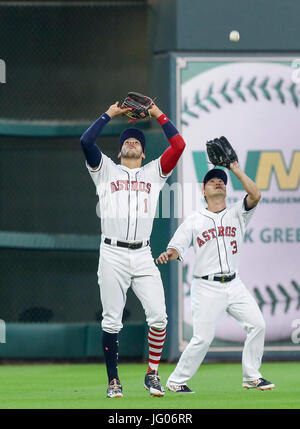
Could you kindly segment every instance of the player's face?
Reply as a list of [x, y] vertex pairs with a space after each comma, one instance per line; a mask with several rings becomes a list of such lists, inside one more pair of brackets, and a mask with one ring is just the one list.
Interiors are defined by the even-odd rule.
[[134, 138], [130, 138], [126, 140], [125, 139], [120, 152], [118, 156], [123, 158], [140, 159], [142, 156], [143, 160], [145, 157], [141, 143], [136, 139]]
[[211, 178], [206, 184], [204, 188], [204, 196], [207, 198], [218, 196], [223, 196], [225, 199], [226, 195], [226, 186], [222, 179], [216, 178]]

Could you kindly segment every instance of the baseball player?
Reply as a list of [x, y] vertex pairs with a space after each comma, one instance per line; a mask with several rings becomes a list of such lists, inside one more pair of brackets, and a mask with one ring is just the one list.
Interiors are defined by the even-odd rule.
[[167, 321], [164, 292], [160, 273], [152, 257], [149, 241], [160, 191], [169, 177], [184, 149], [185, 143], [173, 124], [155, 104], [149, 109], [151, 116], [157, 119], [170, 145], [160, 157], [142, 166], [145, 156], [145, 135], [137, 128], [128, 128], [121, 133], [119, 141], [119, 154], [120, 164], [116, 164], [102, 152], [95, 143], [105, 125], [113, 118], [126, 112], [129, 108], [123, 109], [117, 101], [103, 114], [91, 126], [81, 137], [81, 143], [86, 159], [86, 166], [95, 185], [99, 200], [101, 219], [101, 238], [98, 279], [103, 310], [102, 316], [103, 346], [108, 378], [107, 396], [111, 398], [122, 397], [123, 393], [118, 373], [118, 334], [122, 327], [122, 318], [128, 288], [131, 287], [144, 308], [149, 329], [148, 339], [149, 349], [149, 366], [143, 384], [152, 396], [164, 396], [164, 390], [161, 385], [158, 369], [165, 338]]
[[216, 168], [209, 171], [204, 178], [203, 185], [203, 194], [207, 203], [207, 207], [188, 217], [178, 228], [167, 247], [167, 251], [163, 253], [156, 259], [156, 263], [166, 263], [171, 260], [183, 260], [185, 252], [191, 244], [195, 251], [195, 261], [191, 291], [191, 300], [193, 327], [193, 335], [188, 345], [182, 354], [175, 369], [167, 380], [167, 388], [174, 392], [193, 393], [186, 383], [195, 374], [202, 362], [214, 337], [216, 326], [220, 317], [225, 310], [243, 326], [247, 333], [242, 356], [243, 380], [243, 386], [247, 388], [257, 388], [261, 390], [273, 389], [275, 385], [264, 379], [259, 371], [264, 345], [265, 323], [261, 312], [255, 300], [244, 285], [239, 275], [238, 268], [243, 240], [246, 228], [256, 208], [261, 196], [256, 184], [241, 170], [237, 161], [230, 163], [230, 169], [241, 182], [247, 194], [244, 198], [228, 209], [225, 202], [226, 194], [227, 174], [223, 170]]

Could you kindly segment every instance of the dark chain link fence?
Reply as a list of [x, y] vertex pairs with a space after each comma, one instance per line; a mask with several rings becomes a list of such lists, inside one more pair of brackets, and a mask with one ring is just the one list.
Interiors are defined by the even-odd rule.
[[32, 119], [39, 120], [89, 120], [95, 118], [113, 102], [126, 96], [127, 90], [134, 90], [148, 93], [150, 52], [147, 30], [147, 1], [139, 1], [91, 1], [70, 2], [66, 1], [56, 2], [0, 2], [0, 20], [1, 24], [0, 39], [0, 58], [6, 62], [6, 84], [0, 84], [0, 118], [6, 118], [24, 120]]
[[[18, 249], [0, 249], [0, 259], [1, 291], [0, 310], [1, 318], [7, 322], [21, 322], [25, 323], [32, 322], [100, 322], [102, 311], [99, 289], [97, 282], [98, 252], [24, 250]], [[128, 300], [123, 316], [123, 322], [136, 322], [144, 319], [143, 309], [130, 289], [128, 296]]]
[[[97, 280], [98, 256], [98, 243], [100, 239], [100, 220], [96, 214], [97, 197], [95, 187], [86, 169], [84, 157], [79, 142], [79, 137], [65, 137], [5, 136], [0, 137], [0, 318], [8, 322], [73, 322], [100, 321], [102, 311]], [[0, 85], [0, 120], [31, 121], [72, 121], [76, 123], [93, 121], [115, 101], [126, 95], [129, 88], [148, 93], [150, 56], [147, 35], [147, 5], [145, 1], [75, 2], [0, 2], [0, 34], [1, 58], [6, 62], [6, 83]], [[133, 322], [144, 320], [144, 311], [130, 290], [123, 320]], [[101, 149], [116, 162], [118, 136], [106, 136], [101, 138]], [[81, 236], [92, 243], [86, 252], [80, 249]], [[55, 245], [58, 237], [63, 246]]]
[[[97, 198], [94, 185], [85, 166], [85, 159], [80, 145], [79, 138], [66, 138], [8, 137], [1, 136], [0, 141], [0, 207], [1, 211], [0, 222], [0, 231], [19, 231], [39, 233], [68, 234], [96, 234], [99, 230], [99, 219], [96, 215]], [[116, 155], [112, 153], [116, 143], [116, 137], [106, 137], [101, 139], [101, 147], [103, 151], [108, 150], [107, 146], [110, 145], [109, 153], [116, 161]]]
[[[8, 322], [73, 322], [100, 321], [102, 311], [97, 276], [100, 236], [101, 232], [100, 221], [96, 213], [96, 207], [98, 200], [95, 187], [85, 166], [85, 161], [78, 138], [65, 138], [7, 137], [1, 136], [0, 141], [0, 309], [0, 318]], [[143, 310], [133, 293], [129, 291], [123, 321], [136, 322], [144, 319]], [[112, 136], [101, 137], [101, 149], [117, 163], [117, 136]], [[6, 237], [5, 246], [2, 238]]]

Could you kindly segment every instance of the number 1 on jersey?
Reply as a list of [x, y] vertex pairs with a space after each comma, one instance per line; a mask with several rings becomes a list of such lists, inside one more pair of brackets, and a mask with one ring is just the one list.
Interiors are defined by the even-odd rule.
[[144, 209], [144, 213], [148, 213], [148, 199], [144, 199], [144, 205], [145, 203]]

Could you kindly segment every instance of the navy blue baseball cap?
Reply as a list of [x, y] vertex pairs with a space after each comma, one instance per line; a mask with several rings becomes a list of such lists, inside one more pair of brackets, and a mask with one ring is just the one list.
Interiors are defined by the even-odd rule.
[[120, 136], [120, 148], [121, 148], [125, 140], [126, 140], [129, 138], [134, 138], [138, 140], [141, 144], [144, 152], [145, 144], [145, 136], [143, 132], [135, 128], [128, 128], [123, 131]]
[[223, 170], [214, 168], [214, 169], [209, 170], [207, 174], [205, 176], [203, 181], [204, 187], [206, 183], [213, 178], [218, 178], [222, 180], [226, 186], [228, 178], [226, 172]]

